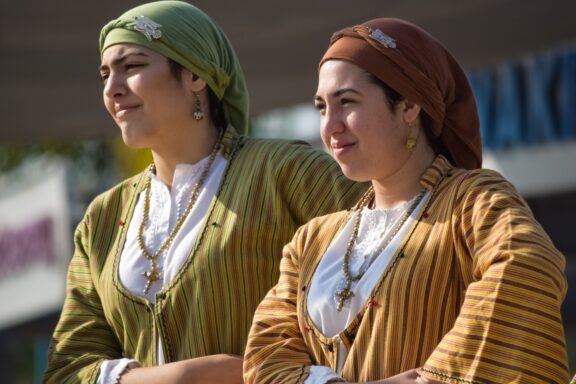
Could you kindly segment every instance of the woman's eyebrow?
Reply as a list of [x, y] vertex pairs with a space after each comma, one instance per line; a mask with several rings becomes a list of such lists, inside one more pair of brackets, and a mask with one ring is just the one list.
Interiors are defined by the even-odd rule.
[[[331, 94], [332, 97], [338, 97], [348, 92], [352, 92], [356, 94], [361, 95], [361, 93], [356, 90], [352, 88], [343, 88], [336, 91]], [[315, 101], [320, 100], [324, 100], [319, 95], [315, 95], [314, 98]]]
[[[121, 63], [126, 60], [129, 56], [140, 56], [147, 57], [149, 56], [144, 53], [140, 52], [128, 52], [118, 57], [113, 60], [112, 61], [111, 66], [115, 66]], [[102, 64], [99, 68], [100, 71], [104, 70], [102, 69], [107, 69], [109, 66], [105, 64]]]

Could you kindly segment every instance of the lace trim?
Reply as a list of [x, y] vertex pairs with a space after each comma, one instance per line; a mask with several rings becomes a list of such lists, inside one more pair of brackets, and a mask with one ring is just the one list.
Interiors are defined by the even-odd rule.
[[383, 250], [381, 247], [389, 238], [391, 229], [395, 227], [398, 222], [416, 197], [396, 207], [388, 209], [374, 209], [364, 208], [362, 212], [362, 220], [360, 224], [358, 239], [350, 255], [350, 269], [355, 275], [368, 268]]
[[140, 363], [136, 361], [130, 361], [119, 373], [116, 378], [114, 382], [114, 384], [120, 384], [121, 377], [132, 369], [141, 367]]

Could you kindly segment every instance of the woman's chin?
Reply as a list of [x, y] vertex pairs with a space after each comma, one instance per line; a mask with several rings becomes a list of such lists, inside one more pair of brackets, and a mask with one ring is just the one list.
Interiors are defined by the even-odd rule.
[[134, 134], [130, 134], [133, 132], [127, 132], [129, 131], [122, 130], [122, 137], [124, 144], [128, 147], [132, 149], [141, 149], [150, 148], [149, 143], [147, 144], [142, 135]]
[[349, 179], [356, 182], [366, 182], [371, 181], [371, 178], [360, 171], [355, 169], [352, 169], [341, 164], [341, 169], [343, 174]]

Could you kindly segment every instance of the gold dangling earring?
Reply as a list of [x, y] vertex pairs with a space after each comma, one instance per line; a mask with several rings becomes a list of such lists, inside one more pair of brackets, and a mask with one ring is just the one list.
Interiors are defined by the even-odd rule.
[[417, 123], [413, 122], [412, 123], [408, 123], [408, 128], [409, 132], [408, 133], [408, 137], [405, 144], [405, 148], [410, 152], [413, 152], [417, 144], [417, 138], [414, 134], [414, 129]]
[[195, 106], [193, 114], [194, 119], [198, 121], [202, 120], [204, 117], [204, 113], [202, 110], [200, 102], [200, 97], [199, 99], [198, 93], [194, 92], [195, 100]]

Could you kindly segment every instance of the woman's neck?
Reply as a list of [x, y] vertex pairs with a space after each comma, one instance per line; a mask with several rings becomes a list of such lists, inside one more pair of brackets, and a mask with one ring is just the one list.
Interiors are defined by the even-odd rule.
[[400, 170], [387, 180], [372, 180], [375, 195], [374, 200], [374, 204], [375, 208], [392, 208], [411, 199], [423, 188], [421, 184], [421, 179], [425, 171], [430, 167], [436, 156], [432, 149], [427, 146], [422, 152], [418, 152], [413, 154]]
[[219, 129], [207, 122], [197, 127], [189, 127], [189, 134], [182, 135], [161, 148], [156, 148], [152, 149], [152, 155], [156, 170], [156, 176], [165, 184], [170, 188], [172, 184], [175, 169], [178, 164], [195, 164], [211, 154], [218, 140], [220, 133]]

